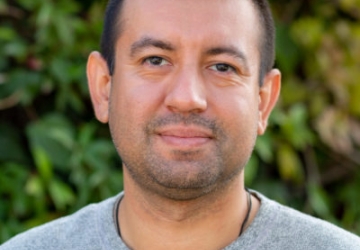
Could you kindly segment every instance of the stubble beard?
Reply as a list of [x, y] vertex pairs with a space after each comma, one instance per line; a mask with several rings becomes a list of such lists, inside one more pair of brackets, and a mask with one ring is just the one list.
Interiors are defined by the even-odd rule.
[[[222, 128], [216, 121], [204, 118], [196, 114], [192, 114], [185, 116], [178, 114], [172, 114], [167, 116], [156, 118], [149, 122], [143, 129], [143, 135], [141, 140], [133, 141], [134, 145], [123, 143], [127, 148], [120, 144], [117, 148], [125, 167], [136, 184], [143, 190], [169, 199], [182, 201], [196, 199], [212, 192], [219, 192], [233, 180], [244, 169], [249, 157], [242, 155], [243, 162], [239, 161], [239, 157], [234, 157], [232, 150], [237, 150], [229, 148], [227, 135]], [[212, 131], [214, 142], [212, 146], [212, 154], [204, 155], [202, 151], [172, 151], [172, 159], [167, 159], [154, 149], [154, 132], [156, 129], [169, 124], [180, 124], [201, 126]]]

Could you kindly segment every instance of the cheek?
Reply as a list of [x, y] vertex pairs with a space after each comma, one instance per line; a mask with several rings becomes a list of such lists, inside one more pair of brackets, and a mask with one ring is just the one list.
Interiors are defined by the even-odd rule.
[[244, 128], [248, 125], [250, 126], [257, 123], [259, 117], [258, 102], [258, 98], [256, 94], [252, 91], [250, 91], [244, 88], [237, 91], [237, 89], [233, 89], [229, 91], [224, 91], [219, 95], [215, 96], [213, 105], [211, 105], [222, 118], [223, 120], [227, 121], [229, 127], [234, 127], [239, 129]]
[[133, 81], [125, 79], [111, 90], [110, 109], [110, 126], [112, 122], [114, 128], [122, 130], [124, 136], [140, 132], [145, 125], [151, 118], [155, 114], [161, 100], [160, 91], [153, 87], [143, 84], [137, 84]]
[[133, 154], [133, 150], [136, 150], [138, 148], [137, 144], [143, 142], [143, 129], [142, 129], [145, 117], [143, 112], [144, 110], [142, 100], [138, 95], [129, 89], [121, 88], [113, 88], [110, 103], [110, 110], [109, 125], [112, 138], [115, 146], [121, 158], [125, 157], [126, 155]]
[[229, 151], [243, 152], [246, 154], [251, 151], [256, 139], [259, 115], [258, 106], [258, 100], [252, 92], [251, 93], [245, 92], [224, 96], [220, 99], [218, 99], [218, 103], [213, 105], [218, 110], [214, 111], [219, 115], [218, 120], [221, 122], [229, 141], [227, 145]]

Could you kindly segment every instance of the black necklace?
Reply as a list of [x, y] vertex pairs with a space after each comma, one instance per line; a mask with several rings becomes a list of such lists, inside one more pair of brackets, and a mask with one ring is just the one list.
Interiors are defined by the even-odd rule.
[[120, 203], [122, 199], [122, 197], [120, 197], [116, 202], [114, 212], [114, 218], [116, 226], [116, 230], [119, 237], [121, 238], [121, 233], [120, 229], [119, 220], [118, 216], [119, 212]]
[[[245, 189], [247, 194], [247, 198], [248, 208], [245, 218], [241, 226], [239, 236], [242, 234], [246, 224], [249, 219], [252, 207], [251, 193], [250, 192], [246, 187]], [[114, 218], [116, 226], [117, 233], [120, 238], [121, 238], [121, 232], [118, 217], [119, 210], [121, 199], [122, 198], [119, 198], [116, 203], [114, 211]]]
[[250, 192], [246, 187], [245, 190], [247, 194], [247, 198], [248, 208], [247, 213], [243, 222], [241, 226], [240, 232], [239, 235], [240, 237], [241, 235], [242, 234], [246, 224], [249, 219], [252, 207], [251, 193]]

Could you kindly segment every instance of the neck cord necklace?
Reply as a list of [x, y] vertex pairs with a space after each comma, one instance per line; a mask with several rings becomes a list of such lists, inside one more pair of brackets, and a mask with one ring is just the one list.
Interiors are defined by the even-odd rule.
[[250, 192], [247, 188], [245, 188], [246, 194], [247, 192], [247, 197], [248, 209], [244, 220], [241, 226], [240, 232], [239, 234], [239, 238], [243, 232], [244, 229], [249, 219], [252, 207], [251, 193]]
[[[250, 192], [246, 187], [245, 189], [247, 196], [247, 201], [248, 209], [240, 230], [239, 237], [240, 237], [243, 232], [243, 231], [248, 220], [249, 220], [250, 214], [252, 207], [251, 193]], [[120, 204], [122, 197], [117, 200], [114, 211], [114, 216], [116, 227], [117, 233], [120, 238], [121, 238], [121, 232], [118, 217], [119, 210]]]
[[114, 212], [114, 218], [116, 226], [116, 230], [119, 237], [121, 238], [121, 234], [119, 220], [119, 211], [120, 203], [122, 199], [122, 197], [120, 197], [116, 202]]

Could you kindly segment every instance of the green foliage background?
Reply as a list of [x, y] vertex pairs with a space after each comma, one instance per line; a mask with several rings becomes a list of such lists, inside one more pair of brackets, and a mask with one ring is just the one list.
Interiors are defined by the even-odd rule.
[[[24, 230], [75, 211], [89, 203], [98, 201], [122, 191], [121, 162], [112, 145], [107, 126], [97, 122], [94, 118], [86, 83], [85, 70], [86, 60], [90, 51], [98, 48], [105, 5], [105, 1], [81, 0], [0, 0], [0, 243]], [[272, 6], [277, 24], [277, 66], [283, 71], [283, 84], [281, 100], [271, 117], [270, 126], [266, 135], [259, 138], [246, 172], [246, 182], [249, 187], [256, 189], [281, 202], [339, 225], [360, 235], [360, 150], [360, 0], [294, 1], [271, 0]]]

